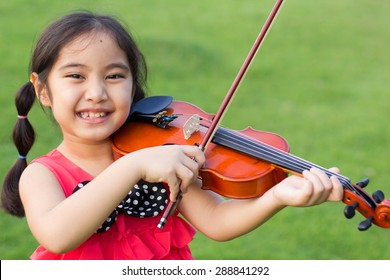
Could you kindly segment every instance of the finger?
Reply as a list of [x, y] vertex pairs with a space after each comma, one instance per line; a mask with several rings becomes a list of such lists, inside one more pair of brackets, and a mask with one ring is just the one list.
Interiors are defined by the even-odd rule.
[[310, 169], [310, 172], [305, 173], [305, 178], [311, 182], [313, 192], [311, 196], [310, 201], [309, 203], [312, 205], [319, 204], [327, 200], [332, 188], [332, 184], [330, 178], [324, 172], [317, 168], [314, 167]]
[[181, 158], [181, 164], [183, 165], [193, 173], [198, 175], [199, 169], [201, 167], [199, 163], [192, 158], [189, 157], [185, 155]]
[[167, 185], [168, 183], [170, 194], [170, 199], [172, 202], [176, 201], [178, 195], [180, 190], [180, 185], [181, 183], [176, 176], [172, 176], [166, 180]]
[[307, 206], [312, 204], [313, 198], [313, 194], [315, 193], [313, 180], [315, 180], [315, 177], [310, 171], [306, 170], [302, 172], [303, 178], [303, 184], [301, 192], [302, 206]]
[[183, 193], [186, 193], [188, 189], [189, 186], [197, 179], [198, 175], [198, 168], [195, 168], [194, 171], [193, 171], [185, 166], [184, 165], [180, 168], [178, 168], [177, 173], [177, 177], [181, 180], [180, 189]]
[[[324, 187], [324, 191], [322, 196], [321, 198], [321, 202], [326, 201], [339, 201], [343, 198], [344, 192], [343, 188], [341, 183], [336, 175], [333, 175], [329, 177], [326, 173], [320, 170], [313, 170], [313, 172], [317, 174], [322, 181]], [[339, 173], [339, 169], [335, 167], [328, 170], [332, 172], [333, 173], [337, 174]]]
[[170, 201], [174, 202], [176, 201], [179, 194], [179, 192], [177, 191], [173, 191], [175, 192], [170, 192], [170, 196], [169, 197]]
[[343, 199], [344, 193], [344, 189], [337, 175], [338, 174], [340, 174], [340, 172], [339, 168], [335, 167], [328, 169], [335, 174], [337, 174], [330, 177], [330, 178], [333, 184], [333, 188], [332, 191], [329, 196], [328, 201], [340, 201]]
[[325, 193], [329, 194], [332, 189], [333, 185], [333, 184], [329, 176], [323, 171], [315, 167], [311, 169], [311, 172], [317, 175], [320, 180], [320, 181], [325, 192]]
[[334, 173], [339, 174], [340, 172], [339, 168], [335, 167], [333, 167], [328, 170]]
[[203, 152], [199, 147], [195, 146], [182, 146], [183, 148], [183, 152], [191, 159], [195, 162], [196, 162], [199, 167], [201, 167], [205, 162], [205, 156]]
[[333, 187], [334, 186], [328, 198], [328, 201], [334, 201], [334, 202], [342, 200], [344, 195], [344, 189], [341, 183], [337, 177], [335, 176], [331, 176], [330, 180], [331, 179], [333, 183]]

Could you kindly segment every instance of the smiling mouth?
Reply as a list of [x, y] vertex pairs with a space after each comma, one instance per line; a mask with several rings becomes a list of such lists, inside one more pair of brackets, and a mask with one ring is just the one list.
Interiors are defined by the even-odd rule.
[[106, 117], [108, 114], [108, 112], [81, 112], [77, 114], [83, 119], [96, 119]]

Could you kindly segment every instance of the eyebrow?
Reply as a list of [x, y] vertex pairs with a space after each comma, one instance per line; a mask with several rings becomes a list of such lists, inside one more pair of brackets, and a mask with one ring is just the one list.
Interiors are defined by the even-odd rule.
[[[106, 66], [105, 69], [108, 70], [116, 68], [119, 68], [130, 72], [130, 67], [127, 65], [121, 62], [115, 62], [117, 63], [112, 63]], [[61, 70], [68, 68], [78, 68], [76, 67], [83, 68], [88, 68], [87, 65], [86, 65], [79, 63], [69, 63], [64, 65], [59, 68]]]
[[121, 62], [117, 62], [119, 63], [112, 63], [106, 66], [105, 68], [109, 70], [109, 69], [118, 68], [125, 70], [130, 72], [130, 67], [128, 65]]
[[60, 68], [59, 66], [59, 70], [62, 70], [68, 68], [75, 68], [79, 67], [82, 68], [86, 68], [86, 65], [85, 65], [78, 63], [68, 63], [64, 65], [63, 64]]

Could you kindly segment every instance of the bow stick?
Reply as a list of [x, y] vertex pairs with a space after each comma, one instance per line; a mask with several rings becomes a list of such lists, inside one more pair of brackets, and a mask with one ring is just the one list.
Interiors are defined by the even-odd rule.
[[[209, 127], [199, 147], [203, 152], [210, 142], [214, 135], [225, 113], [227, 108], [230, 104], [234, 96], [250, 65], [257, 53], [263, 41], [275, 18], [283, 3], [283, 0], [277, 0], [270, 13], [261, 30], [248, 54], [244, 62], [234, 80], [222, 103]], [[164, 213], [157, 226], [158, 228], [162, 229], [165, 225], [169, 216], [173, 215], [182, 197], [182, 193], [183, 192], [179, 191], [175, 202], [170, 201]]]

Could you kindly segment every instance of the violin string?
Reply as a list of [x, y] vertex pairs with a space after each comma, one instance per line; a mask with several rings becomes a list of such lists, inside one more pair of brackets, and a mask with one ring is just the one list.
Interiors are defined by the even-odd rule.
[[[221, 129], [221, 133], [216, 136], [222, 136], [221, 140], [229, 140], [228, 144], [236, 147], [238, 146], [243, 153], [245, 148], [249, 151], [246, 152], [249, 154], [259, 155], [260, 158], [265, 160], [271, 163], [274, 163], [280, 166], [296, 172], [301, 173], [305, 170], [315, 166], [320, 169], [324, 169], [321, 167], [303, 160], [292, 155], [275, 148], [253, 141], [247, 138], [240, 135], [237, 135], [231, 131], [226, 129]], [[327, 170], [326, 171], [327, 173], [331, 173], [331, 175], [337, 175]]]
[[[320, 166], [298, 157], [264, 143], [254, 140], [249, 137], [227, 129], [219, 128], [214, 136], [215, 140], [219, 142], [218, 144], [227, 146], [241, 152], [252, 155], [256, 155], [260, 158], [269, 162], [274, 163], [291, 171], [301, 173], [305, 170], [309, 170], [312, 166], [321, 169], [329, 176], [337, 176], [343, 187], [358, 195], [375, 210], [376, 204], [365, 192], [361, 191], [354, 186], [347, 177], [330, 171]], [[249, 150], [247, 152], [241, 147], [245, 147]]]
[[[339, 174], [330, 171], [320, 166], [273, 147], [266, 144], [255, 141], [227, 129], [219, 128], [214, 138], [218, 143], [222, 145], [220, 142], [226, 142], [225, 145], [231, 147], [232, 145], [236, 149], [242, 152], [246, 152], [252, 155], [256, 155], [260, 158], [267, 161], [296, 172], [301, 173], [305, 170], [309, 170], [311, 167], [315, 167], [324, 171], [329, 176], [337, 176], [344, 187], [356, 193], [356, 190], [350, 182], [348, 178]], [[243, 150], [247, 148], [247, 151]]]

